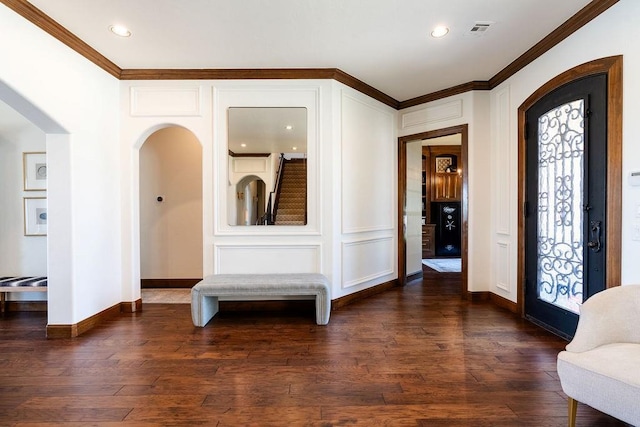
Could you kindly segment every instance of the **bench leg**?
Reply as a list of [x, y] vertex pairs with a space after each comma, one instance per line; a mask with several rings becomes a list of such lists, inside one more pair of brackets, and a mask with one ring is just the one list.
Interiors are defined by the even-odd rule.
[[195, 326], [204, 327], [215, 315], [219, 309], [218, 297], [201, 295], [200, 292], [192, 290], [192, 300], [191, 304], [192, 320]]
[[316, 321], [317, 325], [327, 325], [329, 322], [331, 306], [330, 302], [326, 294], [322, 293], [323, 294], [317, 294], [315, 302], [316, 308]]

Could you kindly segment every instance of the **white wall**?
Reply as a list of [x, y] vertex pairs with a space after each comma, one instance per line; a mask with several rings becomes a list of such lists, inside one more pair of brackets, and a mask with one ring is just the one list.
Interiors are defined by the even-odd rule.
[[[46, 197], [46, 191], [24, 191], [23, 168], [23, 152], [44, 152], [46, 148], [45, 133], [4, 103], [0, 101], [0, 201], [0, 255], [0, 276], [47, 276], [47, 236], [24, 236], [24, 197]], [[46, 293], [30, 293], [8, 294], [6, 298], [14, 300], [46, 300]]]
[[48, 174], [48, 301], [48, 321], [50, 325], [73, 324], [122, 301], [120, 289], [121, 263], [120, 218], [118, 120], [118, 81], [5, 6], [0, 6], [0, 19], [4, 33], [12, 36], [0, 38], [0, 98], [16, 109], [46, 133], [46, 148], [49, 167]]
[[339, 115], [339, 138], [336, 142], [337, 158], [334, 164], [334, 175], [337, 179], [334, 188], [333, 200], [336, 205], [333, 211], [340, 213], [334, 218], [335, 232], [340, 245], [336, 265], [336, 277], [340, 278], [341, 288], [336, 296], [342, 296], [397, 278], [397, 138], [395, 126], [396, 112], [391, 108], [369, 98], [344, 85], [336, 83], [334, 91], [335, 107]]
[[[202, 278], [202, 148], [199, 142], [191, 132], [179, 127], [170, 127], [159, 130], [150, 136], [140, 150], [140, 183], [141, 279], [192, 278]], [[162, 202], [158, 202], [157, 197], [162, 196]]]
[[517, 300], [517, 273], [516, 269], [517, 249], [517, 109], [530, 95], [545, 83], [563, 72], [576, 66], [599, 58], [624, 54], [623, 77], [624, 84], [623, 125], [622, 263], [622, 284], [640, 283], [640, 264], [636, 261], [640, 248], [640, 242], [632, 240], [633, 223], [640, 223], [637, 210], [640, 205], [640, 187], [629, 185], [630, 172], [640, 170], [640, 145], [637, 141], [639, 132], [636, 124], [640, 109], [637, 99], [640, 94], [640, 80], [636, 78], [640, 73], [640, 52], [636, 47], [640, 39], [640, 28], [635, 24], [640, 18], [640, 2], [622, 1], [617, 3], [593, 21], [502, 84], [491, 92], [492, 157], [500, 167], [493, 167], [492, 193], [493, 209], [491, 231], [493, 273], [491, 291], [513, 301]]
[[423, 202], [422, 195], [422, 149], [423, 141], [418, 140], [406, 144], [407, 157], [406, 168], [406, 213], [407, 217], [406, 234], [406, 270], [408, 275], [422, 272], [422, 206]]

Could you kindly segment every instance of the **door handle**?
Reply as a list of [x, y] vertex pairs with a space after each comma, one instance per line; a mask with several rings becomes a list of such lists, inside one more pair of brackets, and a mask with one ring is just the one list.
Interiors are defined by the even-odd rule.
[[590, 221], [590, 240], [586, 245], [595, 252], [599, 252], [601, 249], [601, 221]]

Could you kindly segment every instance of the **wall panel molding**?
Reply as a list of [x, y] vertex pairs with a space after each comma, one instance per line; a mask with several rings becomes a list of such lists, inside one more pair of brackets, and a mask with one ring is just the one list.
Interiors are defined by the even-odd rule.
[[497, 106], [497, 115], [495, 121], [495, 129], [496, 133], [495, 138], [496, 167], [494, 168], [495, 178], [496, 203], [495, 207], [496, 211], [496, 230], [498, 234], [507, 235], [511, 235], [511, 224], [510, 220], [511, 202], [511, 171], [509, 165], [512, 165], [511, 156], [511, 142], [509, 138], [510, 126], [510, 87], [508, 86], [496, 93], [495, 99]]
[[501, 289], [501, 290], [510, 294], [512, 291], [510, 283], [510, 244], [507, 242], [502, 242], [500, 241], [496, 243], [496, 288]]
[[341, 148], [341, 173], [340, 182], [342, 187], [341, 206], [341, 215], [342, 233], [346, 234], [393, 229], [394, 214], [393, 207], [387, 202], [394, 199], [393, 189], [387, 184], [395, 181], [394, 168], [395, 162], [389, 162], [395, 155], [394, 139], [396, 123], [396, 118], [394, 113], [358, 96], [353, 96], [342, 90], [341, 99], [341, 113], [342, 121], [340, 150]]
[[422, 126], [454, 119], [462, 118], [463, 112], [462, 100], [458, 99], [458, 100], [448, 102], [433, 106], [428, 107], [414, 111], [405, 113], [401, 115], [401, 129], [407, 129], [416, 126]]
[[179, 116], [201, 116], [201, 105], [202, 95], [200, 86], [186, 87], [156, 87], [134, 86], [130, 88], [130, 115], [136, 117]]
[[393, 236], [383, 236], [385, 237], [365, 238], [342, 242], [342, 288], [345, 289], [376, 279], [393, 274], [394, 272], [394, 241]]
[[320, 244], [283, 244], [273, 243], [264, 245], [250, 244], [222, 244], [214, 245], [214, 274], [263, 273], [322, 273], [322, 249]]

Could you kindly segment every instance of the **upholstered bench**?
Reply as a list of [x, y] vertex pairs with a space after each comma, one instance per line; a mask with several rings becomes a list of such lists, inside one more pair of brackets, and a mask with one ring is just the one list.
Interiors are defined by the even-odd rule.
[[298, 274], [225, 274], [208, 276], [194, 286], [191, 291], [191, 307], [192, 319], [195, 326], [204, 327], [219, 310], [219, 298], [232, 301], [245, 300], [268, 300], [279, 299], [283, 297], [315, 297], [316, 313], [316, 324], [325, 325], [329, 322], [331, 299], [331, 290], [329, 281], [323, 274], [307, 273]]
[[9, 277], [0, 277], [0, 313], [5, 312], [6, 298], [6, 293], [23, 292], [47, 292], [47, 277], [36, 277], [32, 276], [24, 277], [17, 277], [11, 276]]

